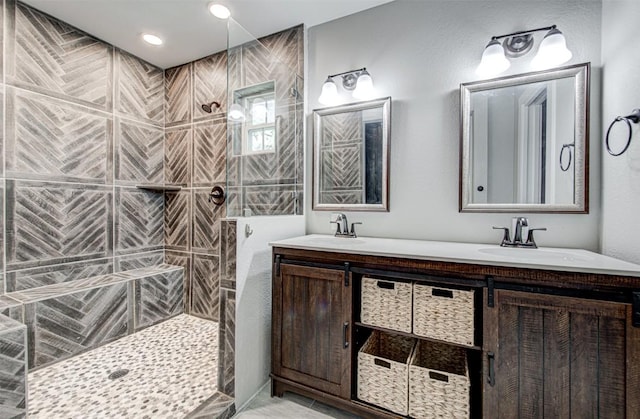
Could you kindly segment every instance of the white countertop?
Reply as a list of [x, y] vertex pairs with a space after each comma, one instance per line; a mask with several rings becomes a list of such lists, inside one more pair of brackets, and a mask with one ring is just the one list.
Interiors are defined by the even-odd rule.
[[298, 249], [378, 256], [497, 266], [524, 268], [587, 273], [640, 277], [640, 265], [627, 262], [585, 250], [579, 249], [542, 247], [537, 249], [504, 248], [497, 245], [430, 241], [365, 237], [345, 238], [315, 234], [271, 242], [270, 246]]

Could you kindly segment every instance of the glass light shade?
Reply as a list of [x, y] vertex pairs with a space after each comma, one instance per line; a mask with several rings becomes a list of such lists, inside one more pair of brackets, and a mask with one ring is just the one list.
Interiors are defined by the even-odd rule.
[[321, 96], [317, 99], [321, 104], [330, 106], [336, 104], [338, 101], [338, 96], [337, 87], [335, 83], [331, 78], [327, 78], [322, 87]]
[[244, 119], [244, 113], [242, 108], [240, 104], [232, 104], [229, 110], [228, 116], [228, 120], [229, 119], [233, 121], [243, 121]]
[[353, 97], [357, 99], [370, 99], [374, 96], [373, 82], [371, 77], [369, 73], [365, 70], [359, 76], [357, 80], [356, 86], [352, 94]]
[[220, 4], [213, 3], [209, 5], [209, 10], [211, 14], [220, 19], [227, 19], [229, 18], [231, 14], [229, 9], [225, 6]]
[[532, 62], [532, 66], [539, 69], [543, 69], [555, 66], [567, 62], [572, 58], [572, 54], [566, 45], [566, 40], [562, 32], [556, 29], [551, 29], [545, 36], [540, 45], [537, 53]]
[[510, 67], [510, 61], [505, 56], [504, 48], [499, 41], [494, 39], [486, 47], [482, 56], [481, 62], [476, 70], [476, 74], [482, 77], [490, 77], [503, 72]]

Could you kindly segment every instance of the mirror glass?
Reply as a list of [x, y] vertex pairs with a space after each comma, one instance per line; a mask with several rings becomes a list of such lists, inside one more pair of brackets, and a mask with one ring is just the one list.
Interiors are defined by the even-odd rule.
[[314, 178], [313, 209], [318, 210], [337, 210], [388, 211], [388, 163], [390, 128], [390, 108], [391, 98], [370, 101], [314, 110]]
[[575, 66], [461, 85], [461, 102], [462, 110], [460, 211], [548, 212], [587, 212], [587, 144], [589, 64]]

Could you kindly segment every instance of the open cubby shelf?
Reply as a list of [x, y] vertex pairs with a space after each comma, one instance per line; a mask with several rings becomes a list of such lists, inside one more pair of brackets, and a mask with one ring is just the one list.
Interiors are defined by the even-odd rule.
[[418, 339], [432, 342], [439, 343], [460, 347], [466, 349], [481, 351], [482, 349], [481, 347], [476, 345], [472, 346], [468, 346], [459, 344], [431, 338], [417, 335], [410, 333], [395, 330], [367, 324], [357, 321], [353, 323], [357, 327], [361, 327], [374, 330], [378, 330], [387, 333], [400, 335], [414, 338]]

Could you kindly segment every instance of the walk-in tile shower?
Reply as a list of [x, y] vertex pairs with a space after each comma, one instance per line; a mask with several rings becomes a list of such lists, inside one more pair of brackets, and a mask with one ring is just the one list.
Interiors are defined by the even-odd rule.
[[[2, 5], [2, 56], [4, 64], [0, 94], [3, 103], [0, 178], [0, 247], [3, 256], [0, 260], [0, 417], [58, 417], [81, 412], [83, 417], [178, 417], [223, 416], [233, 413], [235, 388], [236, 260], [236, 221], [225, 217], [246, 214], [289, 214], [301, 211], [302, 160], [302, 26], [259, 39], [234, 40], [230, 32], [230, 49], [165, 71], [17, 1], [5, 0]], [[239, 90], [261, 82], [273, 85], [273, 149], [246, 158], [228, 148], [259, 128], [268, 136], [269, 124], [248, 128], [236, 120], [230, 131], [227, 112]], [[214, 186], [221, 186], [226, 199], [220, 206], [209, 199]], [[228, 173], [241, 173], [247, 181], [239, 181]]]

